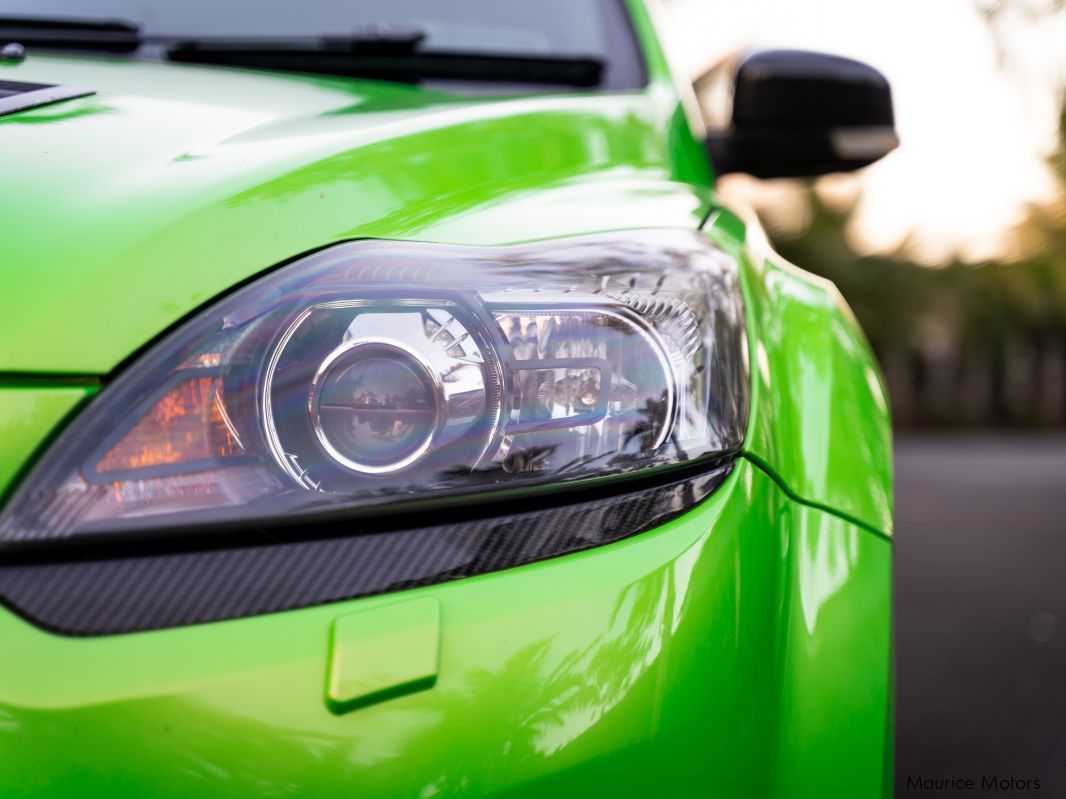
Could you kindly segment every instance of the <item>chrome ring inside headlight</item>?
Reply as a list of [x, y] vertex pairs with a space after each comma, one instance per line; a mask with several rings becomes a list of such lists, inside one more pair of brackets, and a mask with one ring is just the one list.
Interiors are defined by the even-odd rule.
[[227, 297], [171, 334], [105, 389], [58, 440], [20, 489], [0, 520], [0, 543], [155, 527], [190, 527], [232, 519], [270, 519], [325, 510], [355, 512], [375, 504], [553, 484], [638, 472], [736, 451], [744, 438], [748, 398], [746, 335], [736, 263], [697, 232], [643, 231], [499, 248], [468, 248], [410, 243], [363, 241], [334, 246], [284, 267]]
[[[323, 302], [302, 311], [281, 336], [267, 363], [262, 388], [262, 419], [268, 444], [277, 463], [299, 484], [320, 491], [342, 492], [354, 474], [365, 477], [398, 473], [443, 450], [474, 468], [480, 464], [501, 423], [502, 368], [482, 324], [464, 309], [463, 298], [415, 298]], [[295, 408], [303, 403], [309, 413], [311, 436]]]

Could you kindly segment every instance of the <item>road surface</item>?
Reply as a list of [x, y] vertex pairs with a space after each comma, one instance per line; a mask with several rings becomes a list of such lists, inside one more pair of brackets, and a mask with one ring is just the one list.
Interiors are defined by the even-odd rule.
[[[1066, 797], [1066, 435], [1044, 434], [959, 436], [901, 436], [896, 442], [895, 609], [897, 704], [896, 797], [961, 796], [1027, 796]], [[974, 790], [917, 790], [915, 779], [975, 779]], [[1015, 781], [1012, 787], [991, 788], [987, 779]]]

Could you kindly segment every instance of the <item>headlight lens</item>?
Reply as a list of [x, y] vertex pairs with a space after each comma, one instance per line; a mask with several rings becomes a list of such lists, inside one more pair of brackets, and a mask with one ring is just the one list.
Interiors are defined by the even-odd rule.
[[334, 246], [277, 270], [213, 305], [155, 346], [102, 392], [61, 436], [23, 484], [0, 521], [0, 540], [10, 544], [136, 531], [184, 530], [214, 522], [290, 519], [296, 514], [380, 512], [382, 505], [617, 476], [735, 451], [743, 441], [748, 405], [746, 338], [736, 264], [697, 233], [660, 231], [574, 239], [505, 248], [465, 248], [415, 243], [364, 241]]

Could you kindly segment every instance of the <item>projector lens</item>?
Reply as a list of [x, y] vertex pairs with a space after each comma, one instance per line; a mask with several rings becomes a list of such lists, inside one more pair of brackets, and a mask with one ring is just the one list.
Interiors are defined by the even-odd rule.
[[332, 352], [323, 364], [313, 383], [310, 408], [316, 434], [325, 451], [346, 468], [365, 473], [382, 473], [401, 469], [418, 459], [428, 448], [435, 433], [439, 413], [438, 393], [429, 367], [412, 352], [399, 345], [379, 342], [348, 342]]

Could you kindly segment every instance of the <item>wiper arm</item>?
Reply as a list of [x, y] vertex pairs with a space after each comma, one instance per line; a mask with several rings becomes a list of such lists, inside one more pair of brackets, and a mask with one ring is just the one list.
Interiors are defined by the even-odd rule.
[[56, 18], [10, 17], [0, 17], [0, 42], [17, 42], [25, 46], [52, 49], [95, 50], [118, 53], [129, 53], [138, 49], [143, 42], [137, 26], [127, 22], [112, 20], [99, 21]]
[[178, 62], [246, 67], [416, 83], [426, 80], [444, 80], [559, 85], [587, 88], [599, 86], [605, 65], [597, 58], [519, 55], [471, 51], [425, 51], [417, 49], [423, 38], [421, 34], [376, 30], [369, 35], [312, 39], [255, 40], [251, 39], [205, 39], [182, 42], [167, 48], [168, 59]]
[[[132, 52], [145, 44], [168, 44], [177, 47], [189, 41], [188, 37], [157, 35], [142, 35], [139, 27], [133, 23], [116, 20], [97, 20], [44, 17], [0, 17], [0, 40], [46, 49], [94, 49], [118, 52]], [[344, 50], [357, 46], [363, 51], [405, 51], [418, 46], [425, 37], [421, 31], [384, 24], [362, 26], [351, 36], [298, 39], [286, 38], [279, 45], [276, 39], [240, 38], [199, 38], [191, 41], [213, 45], [248, 47], [269, 47]]]
[[588, 88], [600, 85], [604, 69], [603, 60], [590, 57], [540, 56], [458, 50], [426, 51], [419, 49], [425, 37], [421, 31], [385, 25], [367, 26], [349, 36], [275, 39], [239, 38], [205, 38], [184, 40], [171, 36], [144, 36], [133, 23], [115, 20], [90, 20], [20, 17], [0, 17], [0, 42], [17, 42], [29, 48], [87, 50], [130, 54], [149, 42], [167, 45], [166, 56], [174, 62], [235, 66], [416, 83], [426, 80], [443, 80], [558, 85]]

